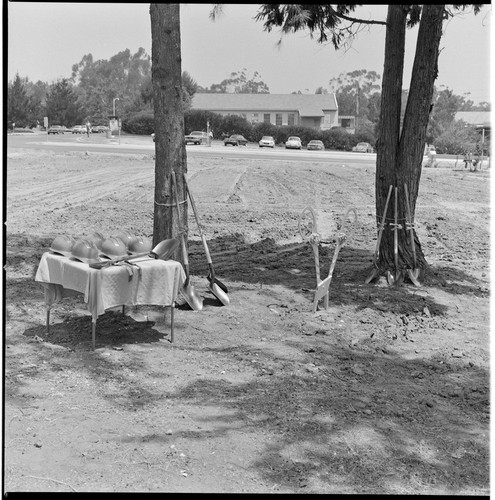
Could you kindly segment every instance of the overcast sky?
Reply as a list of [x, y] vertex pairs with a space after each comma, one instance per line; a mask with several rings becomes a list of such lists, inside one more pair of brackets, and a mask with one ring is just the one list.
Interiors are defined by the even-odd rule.
[[[270, 33], [263, 31], [262, 23], [253, 20], [257, 10], [257, 4], [224, 4], [224, 14], [214, 22], [209, 19], [212, 4], [181, 4], [182, 69], [187, 71], [203, 88], [221, 82], [231, 74], [245, 68], [249, 78], [257, 71], [272, 93], [288, 93], [299, 90], [304, 93], [313, 93], [320, 86], [326, 87], [331, 79], [342, 73], [363, 69], [383, 74], [385, 28], [381, 26], [367, 27], [361, 32], [348, 50], [335, 51], [331, 45], [321, 46], [306, 33], [291, 34], [283, 36], [281, 48], [276, 45], [281, 36], [277, 29]], [[79, 62], [84, 55], [91, 53], [94, 59], [107, 59], [128, 48], [134, 54], [141, 46], [151, 55], [151, 34], [149, 4], [8, 2], [8, 81], [12, 80], [16, 73], [35, 82], [39, 80], [51, 83], [62, 77], [70, 77], [72, 65]], [[437, 88], [449, 87], [456, 95], [464, 95], [475, 102], [490, 101], [490, 37], [492, 10], [491, 5], [486, 5], [476, 17], [471, 12], [460, 14], [445, 23], [439, 62], [439, 76], [436, 82]], [[404, 88], [408, 88], [418, 29], [408, 30]], [[364, 5], [355, 12], [362, 18], [385, 19], [387, 5]]]

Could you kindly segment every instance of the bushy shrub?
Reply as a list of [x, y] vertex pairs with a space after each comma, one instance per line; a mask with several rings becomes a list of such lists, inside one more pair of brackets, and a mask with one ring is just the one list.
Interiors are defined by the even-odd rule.
[[221, 137], [225, 137], [229, 136], [233, 134], [240, 134], [246, 137], [249, 141], [251, 136], [252, 127], [251, 123], [244, 118], [239, 116], [234, 115], [222, 116], [222, 122], [220, 131]]
[[327, 130], [321, 132], [322, 136], [321, 140], [322, 140], [324, 144], [326, 149], [340, 150], [345, 151], [351, 151], [353, 142], [355, 140], [353, 134], [349, 134], [344, 128], [338, 127], [334, 127], [333, 129]]
[[281, 142], [277, 135], [279, 127], [270, 123], [262, 122], [252, 124], [251, 136], [248, 139], [252, 142], [258, 142], [264, 136], [272, 136], [274, 139], [276, 144]]
[[374, 146], [376, 145], [376, 139], [374, 131], [374, 125], [370, 122], [367, 124], [359, 127], [359, 128], [354, 135], [354, 140], [351, 145], [354, 146], [360, 142], [367, 142]]
[[122, 120], [122, 131], [127, 133], [139, 135], [149, 135], [154, 132], [154, 114], [148, 111], [143, 112], [139, 112], [131, 115], [129, 117]]
[[479, 153], [481, 138], [480, 134], [475, 128], [467, 126], [463, 121], [454, 122], [454, 123], [437, 138], [434, 143], [437, 153], [444, 154], [464, 155], [466, 152]]
[[219, 136], [222, 122], [222, 116], [214, 112], [199, 110], [188, 110], [184, 115], [184, 120], [185, 134], [188, 134], [193, 131], [207, 131], [207, 122], [210, 121], [210, 130], [213, 131], [215, 137]]

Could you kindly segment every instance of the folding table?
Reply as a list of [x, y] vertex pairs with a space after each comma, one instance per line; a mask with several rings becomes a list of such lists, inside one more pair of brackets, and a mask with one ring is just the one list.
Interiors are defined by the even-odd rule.
[[174, 304], [178, 294], [186, 278], [182, 265], [178, 261], [154, 259], [147, 257], [140, 258], [132, 261], [132, 266], [126, 265], [114, 265], [101, 269], [92, 269], [88, 264], [57, 254], [46, 252], [42, 257], [36, 273], [35, 280], [44, 286], [44, 296], [47, 309], [46, 324], [48, 333], [51, 306], [66, 296], [73, 295], [74, 291], [84, 294], [84, 300], [92, 316], [92, 341], [94, 350], [96, 338], [96, 322], [99, 315], [104, 314], [105, 310], [113, 307], [131, 305], [159, 305], [171, 308], [171, 343], [174, 339]]

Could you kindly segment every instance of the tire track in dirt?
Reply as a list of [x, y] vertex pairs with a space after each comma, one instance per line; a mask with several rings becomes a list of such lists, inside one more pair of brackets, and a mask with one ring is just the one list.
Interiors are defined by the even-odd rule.
[[228, 167], [218, 168], [213, 167], [196, 171], [189, 176], [188, 182], [194, 197], [198, 204], [200, 204], [205, 201], [217, 203], [226, 203], [235, 191], [240, 180], [249, 167], [240, 163]]
[[[102, 201], [122, 200], [128, 202], [136, 201], [153, 202], [154, 192], [154, 180], [153, 165], [151, 161], [147, 165], [139, 159], [139, 171], [133, 164], [129, 162], [130, 169], [123, 172], [118, 166], [112, 166], [111, 162], [97, 162], [102, 164], [96, 172], [93, 165], [87, 170], [71, 171], [69, 176], [62, 172], [56, 176], [46, 175], [44, 179], [39, 179], [34, 182], [26, 182], [8, 183], [7, 212], [14, 212], [18, 210], [36, 212], [49, 212], [62, 207], [97, 204]], [[36, 204], [31, 204], [27, 200], [36, 200]], [[15, 167], [9, 166], [9, 170]]]

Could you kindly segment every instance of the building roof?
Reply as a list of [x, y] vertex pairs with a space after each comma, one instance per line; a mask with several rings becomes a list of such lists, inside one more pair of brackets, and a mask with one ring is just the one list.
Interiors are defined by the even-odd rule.
[[470, 125], [474, 125], [479, 127], [490, 128], [491, 122], [491, 111], [463, 111], [455, 113], [455, 120], [462, 120]]
[[214, 111], [222, 110], [262, 112], [267, 111], [298, 111], [301, 117], [307, 117], [324, 116], [324, 111], [335, 111], [338, 109], [335, 94], [245, 94], [223, 93], [197, 93], [193, 95], [192, 104], [192, 108], [195, 109]]

